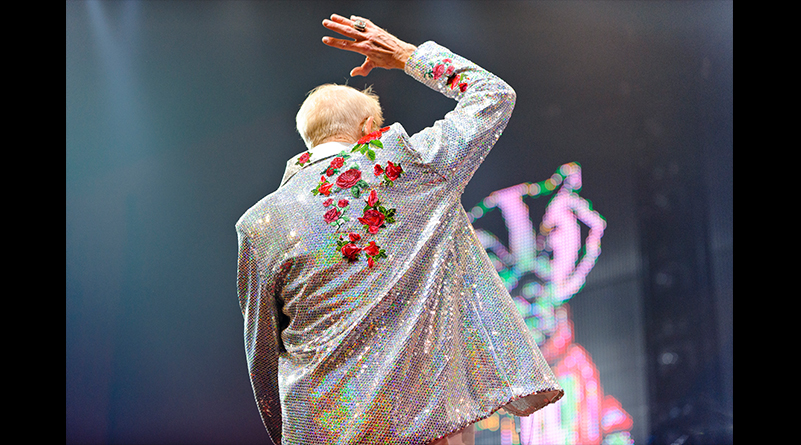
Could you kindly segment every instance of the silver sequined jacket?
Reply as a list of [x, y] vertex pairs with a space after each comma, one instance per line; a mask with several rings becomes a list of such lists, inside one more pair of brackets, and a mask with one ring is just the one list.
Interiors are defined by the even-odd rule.
[[236, 224], [239, 242], [238, 293], [243, 314], [246, 355], [258, 408], [272, 441], [289, 445], [348, 444], [425, 444], [459, 430], [501, 408], [520, 416], [529, 414], [559, 399], [563, 393], [471, 227], [460, 200], [463, 189], [501, 134], [510, 117], [516, 98], [514, 90], [499, 78], [432, 41], [417, 48], [405, 66], [405, 73], [458, 102], [454, 110], [432, 126], [410, 137], [398, 122], [355, 146], [327, 142], [289, 160], [281, 186], [247, 211]]

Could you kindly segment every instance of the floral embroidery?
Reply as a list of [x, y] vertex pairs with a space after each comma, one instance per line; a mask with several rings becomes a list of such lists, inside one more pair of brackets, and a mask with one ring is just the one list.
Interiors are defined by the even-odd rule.
[[342, 254], [344, 258], [351, 262], [358, 261], [362, 248], [355, 243], [359, 241], [361, 237], [359, 234], [353, 233], [348, 233], [348, 240], [344, 240], [342, 236], [340, 236], [337, 242], [337, 248]]
[[357, 152], [357, 151], [366, 156], [373, 161], [375, 160], [375, 152], [370, 146], [374, 146], [378, 148], [383, 148], [383, 144], [379, 139], [384, 132], [388, 131], [390, 127], [385, 127], [364, 136], [358, 140], [356, 144], [350, 152]]
[[374, 234], [378, 232], [380, 228], [384, 228], [386, 224], [391, 224], [395, 222], [394, 216], [396, 212], [396, 209], [386, 209], [378, 199], [377, 194], [375, 190], [372, 189], [367, 199], [367, 204], [364, 208], [362, 217], [356, 219], [363, 224], [366, 231], [371, 234]]
[[[364, 190], [370, 187], [368, 183], [361, 178], [362, 174], [357, 163], [352, 164], [344, 171], [340, 173], [340, 168], [344, 167], [345, 161], [350, 156], [343, 152], [334, 158], [326, 169], [322, 171], [320, 181], [315, 189], [311, 190], [312, 194], [316, 196], [319, 194], [326, 196], [344, 189], [349, 189], [354, 198], [358, 198]], [[328, 177], [338, 174], [339, 174], [334, 183], [328, 182]]]
[[381, 167], [381, 165], [377, 163], [374, 167], [374, 176], [379, 176], [383, 174], [384, 176], [382, 183], [387, 186], [392, 186], [394, 181], [398, 179], [403, 172], [403, 170], [400, 164], [395, 164], [388, 160], [386, 168]]
[[296, 163], [296, 165], [304, 166], [310, 159], [310, 153], [308, 152], [304, 152], [298, 159]]
[[[326, 211], [323, 216], [324, 221], [329, 224], [337, 226], [337, 231], [345, 222], [350, 221], [349, 217], [345, 216], [345, 213], [349, 206], [349, 201], [346, 199], [339, 199], [337, 204]], [[333, 204], [333, 198], [329, 198], [322, 204], [327, 208]]]
[[461, 92], [465, 92], [468, 86], [469, 85], [465, 82], [469, 80], [465, 74], [461, 73], [460, 74], [451, 76], [448, 80], [448, 84], [450, 85], [451, 89], [455, 89], [458, 86]]
[[469, 77], [463, 73], [454, 74], [455, 68], [452, 62], [454, 61], [450, 58], [444, 58], [438, 62], [432, 62], [424, 76], [437, 80], [443, 77], [447, 79], [446, 83], [452, 90], [458, 88], [462, 93], [468, 88]]
[[[364, 230], [364, 234], [349, 232], [346, 237], [341, 234], [336, 242], [336, 250], [349, 262], [359, 261], [362, 253], [366, 256], [368, 268], [373, 268], [379, 259], [387, 258], [386, 250], [381, 248], [374, 240], [365, 240], [364, 236], [375, 235], [388, 224], [395, 223], [396, 208], [387, 208], [380, 202], [377, 191], [365, 180], [358, 163], [346, 164], [351, 155], [343, 151], [336, 156], [320, 174], [320, 181], [310, 193], [326, 197], [322, 204], [325, 209], [322, 218], [325, 223], [336, 227], [337, 232], [341, 229], [343, 224], [352, 220], [347, 214], [352, 202], [345, 198], [336, 199], [330, 195], [347, 189], [354, 198], [358, 198], [369, 189], [361, 216], [356, 218]], [[358, 152], [375, 161], [375, 148], [383, 148], [380, 138], [390, 127], [385, 127], [359, 139], [350, 152]], [[377, 177], [383, 175], [380, 185], [391, 186], [404, 172], [400, 165], [388, 160], [386, 166], [375, 164], [373, 174]], [[303, 165], [309, 161], [308, 153], [303, 153], [297, 163]]]
[[374, 267], [376, 259], [385, 258], [387, 257], [385, 250], [380, 248], [374, 241], [370, 241], [367, 247], [363, 248], [363, 250], [368, 257], [368, 265], [370, 268]]
[[340, 168], [343, 167], [345, 159], [349, 157], [348, 155], [341, 155], [334, 158], [326, 169], [320, 173], [330, 177], [338, 173]]
[[332, 191], [333, 184], [328, 182], [325, 176], [321, 176], [320, 181], [315, 189], [312, 190], [312, 195], [316, 195], [320, 194], [325, 196], [329, 196]]

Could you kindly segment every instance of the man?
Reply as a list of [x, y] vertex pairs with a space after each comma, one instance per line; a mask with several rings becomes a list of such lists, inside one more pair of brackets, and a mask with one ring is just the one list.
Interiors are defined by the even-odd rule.
[[351, 71], [351, 75], [367, 75], [373, 68], [398, 69], [458, 102], [456, 108], [432, 126], [410, 137], [399, 123], [384, 128], [377, 96], [348, 87], [328, 85], [313, 90], [297, 114], [298, 130], [309, 149], [290, 160], [280, 187], [247, 211], [237, 223], [239, 242], [238, 291], [245, 322], [246, 353], [256, 400], [272, 441], [287, 444], [443, 444], [468, 442], [473, 423], [502, 408], [516, 415], [527, 415], [559, 399], [563, 393], [474, 233], [459, 200], [465, 186], [503, 130], [514, 107], [515, 91], [500, 79], [432, 41], [416, 46], [403, 42], [364, 18], [333, 15], [323, 26], [353, 40], [324, 37], [324, 44], [366, 55], [365, 63]]

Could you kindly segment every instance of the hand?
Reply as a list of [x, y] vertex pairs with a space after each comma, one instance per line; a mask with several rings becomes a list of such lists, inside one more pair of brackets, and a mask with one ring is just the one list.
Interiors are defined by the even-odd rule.
[[[355, 40], [338, 39], [326, 36], [321, 40], [328, 46], [359, 53], [367, 57], [362, 65], [351, 70], [350, 75], [355, 76], [359, 75], [366, 76], [373, 68], [396, 69], [404, 69], [406, 62], [417, 47], [401, 40], [364, 18], [353, 16], [349, 19], [333, 13], [330, 19], [323, 20], [323, 25], [328, 29]], [[365, 31], [360, 31], [354, 28], [353, 24], [357, 19], [365, 22]]]

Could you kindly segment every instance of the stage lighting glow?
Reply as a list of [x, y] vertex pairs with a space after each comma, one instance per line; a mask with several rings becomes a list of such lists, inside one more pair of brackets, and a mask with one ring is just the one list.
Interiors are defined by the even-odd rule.
[[[519, 437], [514, 427], [512, 417], [502, 412], [476, 423], [477, 431], [499, 431], [501, 444], [546, 444], [627, 445], [633, 443], [630, 432], [633, 422], [631, 417], [614, 397], [604, 395], [598, 371], [589, 353], [573, 340], [573, 327], [567, 302], [582, 289], [601, 252], [601, 240], [606, 224], [605, 219], [578, 193], [582, 186], [581, 167], [577, 162], [561, 165], [554, 174], [541, 182], [520, 184], [493, 192], [468, 212], [477, 237], [486, 250], [510, 293], [526, 323], [565, 391], [565, 395], [555, 407], [542, 410], [521, 419]], [[496, 209], [501, 212], [508, 234], [508, 246], [483, 226], [481, 218]], [[526, 199], [543, 198], [552, 195], [537, 230], [532, 221]], [[588, 234], [582, 239], [581, 223], [588, 228]]]

